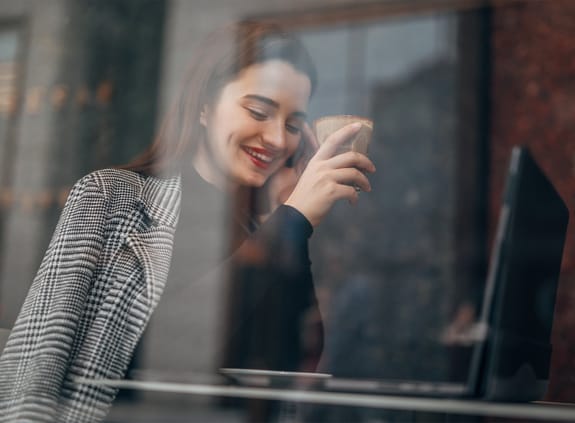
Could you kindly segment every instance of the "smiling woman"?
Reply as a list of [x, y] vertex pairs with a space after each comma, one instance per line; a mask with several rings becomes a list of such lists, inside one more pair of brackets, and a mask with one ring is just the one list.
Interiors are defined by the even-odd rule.
[[[79, 180], [72, 190], [50, 244], [0, 360], [0, 416], [8, 421], [49, 421], [94, 422], [104, 418], [117, 390], [75, 382], [77, 377], [123, 379], [135, 349], [165, 289], [172, 255], [182, 238], [194, 243], [195, 254], [205, 249], [199, 235], [205, 222], [180, 220], [182, 195], [192, 210], [213, 193], [227, 198], [248, 197], [266, 197], [266, 210], [256, 209], [251, 201], [239, 204], [232, 211], [237, 233], [233, 248], [217, 263], [205, 262], [191, 272], [200, 277], [218, 267], [225, 267], [233, 289], [258, 293], [243, 297], [242, 318], [232, 321], [227, 329], [226, 350], [237, 352], [226, 357], [228, 367], [248, 366], [276, 370], [299, 370], [306, 355], [301, 330], [305, 316], [318, 313], [308, 255], [308, 239], [336, 200], [358, 201], [356, 186], [367, 192], [371, 188], [364, 172], [374, 172], [374, 166], [365, 155], [352, 152], [336, 155], [337, 149], [360, 129], [352, 124], [332, 134], [319, 149], [304, 116], [317, 77], [310, 57], [300, 42], [273, 25], [242, 23], [212, 35], [194, 59], [179, 99], [149, 149], [126, 167], [96, 171]], [[322, 342], [313, 352], [317, 356]]]
[[206, 105], [202, 111], [200, 122], [206, 129], [206, 136], [200, 140], [193, 162], [195, 167], [203, 178], [221, 188], [237, 185], [260, 187], [294, 154], [301, 140], [301, 128], [304, 122], [306, 109], [311, 92], [311, 83], [309, 77], [296, 69], [290, 64], [279, 60], [275, 60], [251, 66], [243, 71], [236, 79], [225, 86], [214, 104]]

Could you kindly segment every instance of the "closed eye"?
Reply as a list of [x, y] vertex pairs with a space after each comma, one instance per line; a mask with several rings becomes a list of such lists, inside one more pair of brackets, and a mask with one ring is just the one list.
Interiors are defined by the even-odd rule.
[[291, 124], [286, 124], [286, 129], [292, 134], [296, 135], [300, 133], [301, 132], [301, 128], [298, 126]]
[[246, 108], [246, 109], [251, 116], [251, 117], [255, 119], [255, 120], [262, 121], [268, 118], [268, 116], [266, 113], [250, 108]]

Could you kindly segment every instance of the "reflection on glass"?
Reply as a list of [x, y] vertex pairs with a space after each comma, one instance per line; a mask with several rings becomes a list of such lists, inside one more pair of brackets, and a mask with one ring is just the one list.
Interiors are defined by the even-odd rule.
[[[312, 248], [316, 284], [330, 296], [326, 312], [333, 320], [326, 351], [326, 371], [349, 377], [432, 378], [443, 377], [449, 372], [449, 358], [434, 346], [450, 317], [451, 297], [458, 282], [455, 278], [455, 220], [459, 199], [456, 195], [457, 126], [459, 117], [456, 104], [458, 79], [457, 32], [458, 17], [455, 13], [417, 18], [399, 19], [363, 25], [310, 30], [302, 33], [318, 62], [321, 77], [317, 95], [312, 101], [310, 114], [349, 113], [368, 115], [375, 120], [374, 139], [368, 152], [380, 170], [370, 179], [374, 188], [355, 208], [339, 207], [314, 239]], [[337, 49], [341, 54], [327, 54]]]
[[[482, 88], [465, 71], [482, 65], [480, 51], [462, 48], [465, 40], [483, 41], [464, 24], [474, 12], [445, 12], [330, 24], [320, 22], [294, 29], [317, 67], [317, 85], [310, 66], [262, 58], [262, 66], [250, 67], [264, 34], [246, 40], [245, 27], [225, 39], [230, 57], [244, 55], [235, 69], [218, 68], [219, 76], [203, 93], [195, 78], [178, 78], [190, 58], [207, 65], [199, 70], [212, 75], [219, 49], [214, 39], [208, 49], [190, 46], [201, 33], [187, 32], [199, 9], [177, 1], [164, 29], [165, 2], [147, 2], [146, 14], [119, 1], [73, 5], [68, 33], [80, 34], [52, 67], [71, 71], [59, 79], [26, 86], [23, 139], [35, 139], [36, 131], [46, 134], [46, 150], [34, 150], [48, 165], [20, 170], [17, 189], [0, 188], [0, 206], [10, 203], [9, 248], [28, 246], [37, 253], [3, 256], [2, 290], [11, 291], [11, 300], [0, 312], [4, 323], [12, 323], [30, 282], [25, 274], [37, 271], [44, 233], [51, 233], [72, 182], [93, 169], [127, 162], [155, 136], [155, 146], [126, 167], [92, 174], [73, 189], [48, 257], [63, 257], [59, 243], [69, 231], [85, 234], [97, 226], [98, 236], [74, 239], [85, 249], [75, 259], [91, 262], [89, 287], [100, 293], [73, 311], [79, 342], [68, 352], [75, 376], [153, 380], [244, 385], [245, 379], [229, 377], [229, 369], [311, 372], [356, 380], [377, 379], [460, 380], [469, 361], [468, 354], [454, 355], [451, 347], [474, 337], [484, 254], [485, 241], [479, 216], [485, 213], [482, 173], [481, 139], [463, 136], [466, 132], [481, 132], [484, 121], [466, 103], [481, 103], [477, 91]], [[312, 406], [302, 408], [289, 403], [182, 396], [149, 392], [123, 391], [111, 410], [110, 418], [194, 416], [199, 420], [367, 421], [395, 417], [380, 410]], [[372, 173], [368, 160], [340, 166], [362, 170], [338, 182], [348, 188], [338, 201], [327, 199], [316, 183], [326, 177], [316, 165], [332, 156], [315, 157], [317, 146], [305, 123], [333, 114], [353, 114], [374, 120], [373, 138], [367, 154], [379, 171]], [[54, 392], [61, 415], [103, 418], [115, 389], [66, 382], [64, 390]], [[0, 142], [4, 132], [3, 111], [13, 111], [11, 84], [16, 67], [0, 65]], [[263, 386], [317, 388], [326, 380], [275, 373]], [[165, 119], [155, 117], [163, 106], [156, 98], [157, 87], [183, 95], [164, 111]], [[0, 62], [16, 55], [15, 39], [0, 34]], [[97, 394], [102, 402], [82, 410], [74, 400]], [[63, 270], [48, 259], [40, 268], [40, 276]], [[117, 232], [92, 220], [99, 210], [108, 224], [121, 224]], [[27, 334], [32, 338], [59, 327], [49, 325]], [[7, 141], [0, 144], [2, 164], [12, 159], [3, 153]], [[47, 49], [59, 43], [52, 37], [43, 46]], [[28, 307], [41, 307], [42, 301], [28, 300]], [[134, 191], [150, 195], [134, 201]], [[129, 185], [131, 191], [114, 198]]]
[[[13, 156], [16, 150], [16, 142], [14, 128], [17, 103], [18, 84], [21, 74], [21, 66], [19, 54], [21, 31], [17, 26], [11, 25], [0, 29], [0, 259], [8, 246], [4, 237], [6, 229], [6, 217], [13, 204], [12, 180], [13, 162]], [[6, 315], [5, 309], [11, 306], [10, 296], [7, 287], [0, 283], [0, 327], [8, 329], [10, 320]], [[2, 268], [2, 260], [0, 260], [0, 271]]]

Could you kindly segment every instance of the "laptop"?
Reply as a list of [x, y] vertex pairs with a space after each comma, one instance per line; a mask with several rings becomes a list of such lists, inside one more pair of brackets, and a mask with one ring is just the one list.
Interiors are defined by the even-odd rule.
[[329, 390], [442, 397], [469, 397], [503, 401], [529, 401], [541, 399], [547, 388], [551, 351], [550, 341], [557, 285], [568, 219], [568, 210], [552, 184], [534, 160], [526, 147], [517, 146], [512, 150], [502, 205], [490, 260], [481, 309], [473, 331], [473, 339], [469, 346], [461, 348], [466, 355], [464, 376], [456, 381], [429, 381], [331, 378], [323, 381], [323, 387]]

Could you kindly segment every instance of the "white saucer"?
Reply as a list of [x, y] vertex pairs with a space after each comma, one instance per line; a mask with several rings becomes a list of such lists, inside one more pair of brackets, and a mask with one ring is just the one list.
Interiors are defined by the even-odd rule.
[[255, 369], [229, 368], [220, 368], [219, 372], [227, 377], [239, 383], [252, 386], [284, 386], [302, 382], [310, 382], [323, 380], [331, 378], [331, 374], [322, 373], [304, 372], [279, 371]]

